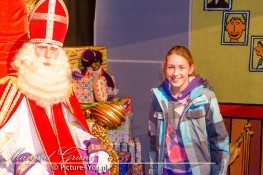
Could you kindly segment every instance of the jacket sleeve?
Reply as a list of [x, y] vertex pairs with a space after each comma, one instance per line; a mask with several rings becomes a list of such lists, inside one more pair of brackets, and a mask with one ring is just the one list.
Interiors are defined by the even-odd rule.
[[149, 148], [150, 165], [149, 174], [152, 175], [157, 175], [157, 164], [156, 164], [158, 156], [157, 146], [158, 144], [158, 137], [157, 139], [158, 131], [158, 126], [157, 115], [161, 115], [162, 112], [157, 99], [153, 93], [152, 95], [150, 108], [149, 115], [149, 134], [148, 132], [150, 139], [150, 150]]
[[224, 123], [223, 119], [220, 112], [218, 102], [216, 98], [214, 93], [211, 91], [210, 98], [209, 109], [208, 109], [206, 118], [207, 122], [207, 126], [208, 140], [210, 148], [211, 160], [211, 166], [212, 170], [211, 174], [215, 174], [222, 175], [226, 174], [227, 169], [228, 165], [229, 155], [229, 137], [226, 129]]

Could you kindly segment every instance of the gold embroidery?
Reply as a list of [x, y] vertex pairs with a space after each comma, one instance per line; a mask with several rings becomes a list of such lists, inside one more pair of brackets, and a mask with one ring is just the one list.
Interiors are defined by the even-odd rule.
[[95, 150], [105, 149], [103, 145], [97, 145], [91, 144], [88, 148], [88, 152]]
[[28, 160], [23, 161], [18, 167], [16, 171], [16, 173], [17, 175], [21, 175], [30, 165], [36, 162], [36, 161], [33, 156], [31, 156], [26, 159]]
[[11, 86], [11, 82], [10, 81], [7, 85], [7, 87], [5, 89], [0, 101], [0, 106], [2, 106], [2, 104], [7, 95], [8, 91], [9, 90]]
[[17, 88], [17, 76], [16, 78], [17, 74], [15, 73], [11, 74], [9, 74], [9, 75], [0, 79], [0, 84], [8, 84], [11, 83], [9, 84]]
[[7, 114], [6, 115], [6, 116], [3, 120], [3, 124], [5, 121], [9, 116], [13, 109], [17, 103], [17, 102], [21, 95], [21, 93], [22, 92], [18, 91], [16, 96], [12, 104], [11, 105], [9, 110]]
[[96, 123], [95, 123], [92, 128], [92, 132], [97, 139], [103, 144], [105, 148], [108, 152], [110, 156], [111, 160], [110, 173], [112, 175], [119, 175], [118, 156], [116, 152], [113, 148], [114, 147], [110, 146], [110, 142], [108, 136], [108, 129]]
[[0, 112], [0, 120], [2, 124], [4, 120], [5, 117], [6, 119], [6, 115], [8, 112], [8, 110], [10, 106], [13, 101], [14, 98], [17, 91], [17, 88], [13, 87], [11, 87], [11, 89], [8, 94], [2, 108]]
[[[1, 97], [0, 102], [0, 107], [2, 107], [1, 111], [0, 112], [0, 125], [4, 123], [7, 119], [8, 117], [9, 116], [5, 114], [7, 113], [11, 113], [12, 112], [8, 110], [14, 96], [18, 90], [17, 87], [17, 81], [16, 74], [11, 74], [1, 79], [0, 80], [0, 84], [8, 83]], [[17, 97], [15, 102], [17, 102], [19, 98], [19, 97]], [[15, 106], [15, 105], [16, 104], [12, 105]], [[20, 96], [20, 94], [18, 95]]]

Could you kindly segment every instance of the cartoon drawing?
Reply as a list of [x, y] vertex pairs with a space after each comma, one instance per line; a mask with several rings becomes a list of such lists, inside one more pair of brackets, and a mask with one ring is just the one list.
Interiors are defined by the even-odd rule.
[[246, 19], [244, 17], [243, 21], [241, 18], [237, 17], [233, 17], [229, 20], [231, 21], [225, 21], [227, 22], [226, 26], [226, 30], [228, 33], [229, 39], [230, 37], [230, 42], [239, 42], [239, 39], [242, 35], [245, 30], [246, 26], [245, 22], [242, 22]]
[[255, 47], [254, 48], [255, 51], [257, 56], [260, 56], [260, 58], [257, 65], [257, 69], [263, 69], [263, 40], [261, 40], [257, 42], [257, 46]]
[[251, 39], [250, 56], [249, 66], [249, 70], [252, 72], [263, 72], [263, 36], [252, 36]]
[[223, 18], [222, 37], [222, 44], [243, 45], [247, 45], [248, 26], [249, 18], [249, 12], [242, 11], [240, 12], [224, 12]]
[[205, 0], [205, 10], [219, 11], [220, 10], [231, 10], [231, 8], [232, 0]]

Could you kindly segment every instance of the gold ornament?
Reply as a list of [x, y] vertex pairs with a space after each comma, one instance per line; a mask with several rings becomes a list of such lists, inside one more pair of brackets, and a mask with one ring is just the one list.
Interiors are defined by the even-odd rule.
[[109, 155], [111, 159], [110, 174], [113, 175], [118, 175], [119, 173], [118, 156], [115, 150], [110, 146], [110, 142], [108, 138], [108, 132], [107, 128], [104, 127], [96, 123], [95, 123], [92, 128], [92, 132], [95, 137], [102, 143], [109, 154]]
[[103, 144], [105, 148], [108, 152], [110, 156], [111, 160], [110, 174], [113, 175], [118, 175], [119, 173], [118, 156], [115, 150], [110, 146], [110, 142], [108, 138], [108, 128], [116, 128], [120, 126], [121, 122], [125, 121], [125, 110], [122, 105], [113, 103], [101, 102], [99, 102], [99, 103], [84, 109], [86, 117], [94, 121], [93, 127], [92, 128], [92, 132], [95, 137]]
[[95, 123], [96, 122], [105, 127], [110, 128], [110, 129], [119, 127], [122, 124], [120, 123], [125, 121], [125, 110], [122, 105], [118, 104], [101, 102], [97, 104], [86, 109], [86, 116], [90, 116], [91, 119], [95, 119]]
[[26, 5], [27, 13], [28, 13], [32, 10], [34, 6], [37, 1], [38, 0], [26, 0]]

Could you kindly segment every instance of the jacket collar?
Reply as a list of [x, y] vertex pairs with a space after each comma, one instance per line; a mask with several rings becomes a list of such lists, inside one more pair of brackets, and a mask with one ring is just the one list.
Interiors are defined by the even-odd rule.
[[201, 77], [194, 77], [194, 79], [192, 79], [187, 87], [182, 91], [181, 96], [177, 98], [177, 99], [172, 96], [170, 89], [171, 89], [171, 85], [167, 79], [164, 80], [160, 86], [161, 87], [162, 87], [166, 95], [170, 101], [177, 101], [183, 99], [188, 95], [190, 94], [190, 100], [200, 96], [202, 93], [203, 83], [204, 83]]

